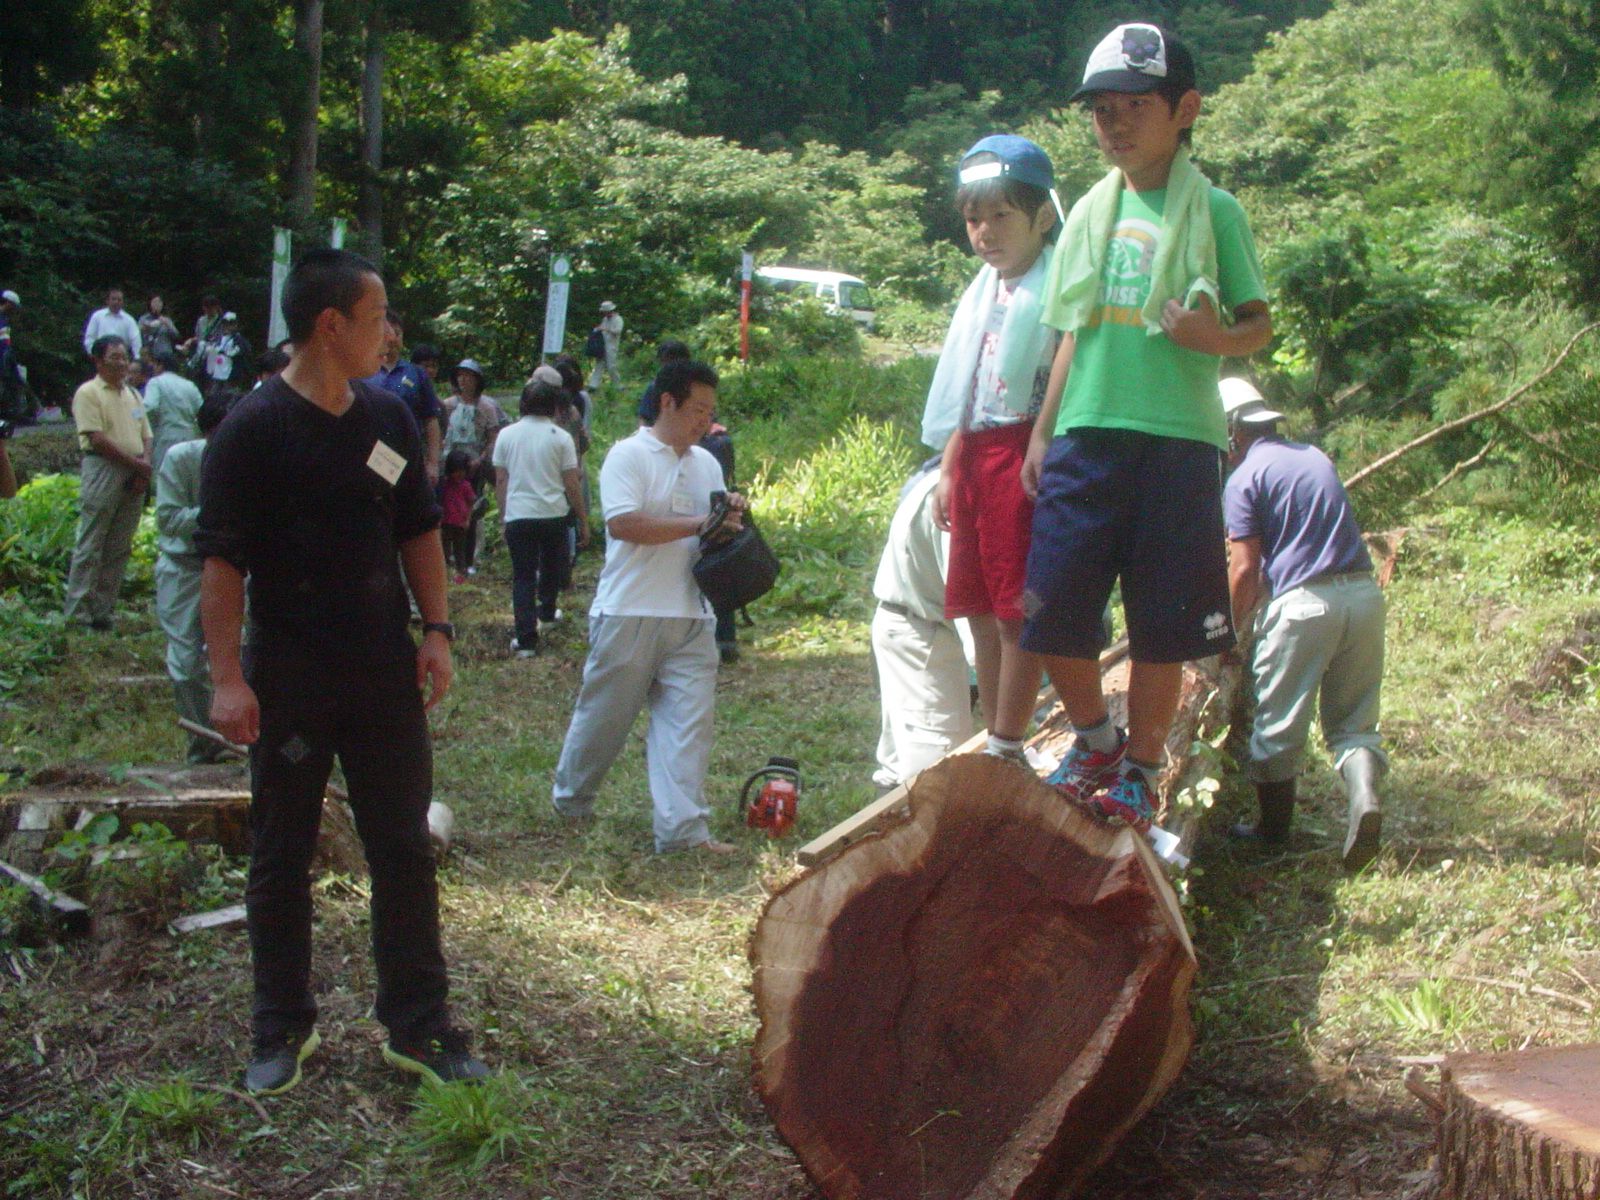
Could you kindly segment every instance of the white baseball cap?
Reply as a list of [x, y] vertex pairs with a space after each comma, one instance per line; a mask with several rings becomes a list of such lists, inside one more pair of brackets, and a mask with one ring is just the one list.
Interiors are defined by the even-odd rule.
[[1283, 419], [1284, 414], [1268, 408], [1261, 394], [1251, 383], [1241, 378], [1230, 377], [1219, 380], [1218, 388], [1225, 415], [1229, 423], [1264, 424]]
[[0, 301], [8, 302], [20, 308], [21, 304], [20, 296], [13, 290], [7, 289], [0, 292]]

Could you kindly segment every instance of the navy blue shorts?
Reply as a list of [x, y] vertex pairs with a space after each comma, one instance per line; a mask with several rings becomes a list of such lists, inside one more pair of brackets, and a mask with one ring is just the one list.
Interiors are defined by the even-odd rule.
[[1023, 601], [1026, 619], [1020, 645], [1028, 651], [1060, 657], [1093, 658], [1106, 646], [1102, 612], [1119, 577], [1133, 659], [1150, 663], [1180, 662], [1215, 654], [1234, 646], [1221, 501], [1221, 456], [1217, 448], [1201, 442], [1118, 429], [1081, 428], [1053, 439], [1039, 481]]

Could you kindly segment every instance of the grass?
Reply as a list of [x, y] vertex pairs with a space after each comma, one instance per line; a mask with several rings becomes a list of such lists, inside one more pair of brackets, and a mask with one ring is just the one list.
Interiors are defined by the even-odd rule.
[[[419, 1092], [379, 1062], [362, 882], [328, 879], [319, 884], [315, 978], [325, 1042], [296, 1092], [260, 1106], [234, 1091], [247, 1041], [247, 946], [236, 928], [175, 938], [136, 932], [99, 945], [8, 947], [0, 961], [0, 1196], [319, 1195], [796, 1200], [813, 1194], [750, 1091], [748, 1050], [754, 1031], [744, 946], [768, 892], [794, 872], [792, 849], [866, 803], [878, 721], [864, 600], [885, 507], [912, 455], [908, 431], [918, 377], [850, 368], [835, 389], [805, 371], [728, 382], [726, 407], [768, 528], [800, 544], [810, 521], [836, 544], [794, 572], [815, 587], [756, 607], [742, 662], [719, 677], [718, 738], [708, 783], [715, 834], [741, 845], [728, 862], [653, 856], [640, 738], [608, 779], [594, 826], [575, 831], [551, 813], [548, 783], [582, 667], [582, 610], [595, 561], [540, 659], [508, 660], [509, 592], [503, 553], [452, 598], [459, 629], [457, 686], [435, 716], [437, 795], [456, 810], [458, 841], [442, 873], [445, 934], [457, 1009], [502, 1080], [477, 1094]], [[1391, 588], [1385, 727], [1393, 751], [1383, 855], [1359, 877], [1338, 870], [1342, 797], [1325, 755], [1312, 753], [1290, 846], [1269, 858], [1235, 849], [1220, 831], [1250, 809], [1250, 791], [1231, 773], [1192, 800], [1211, 809], [1186, 888], [1201, 971], [1193, 996], [1200, 1041], [1180, 1082], [1089, 1189], [1089, 1197], [1403, 1195], [1428, 1160], [1432, 1131], [1402, 1088], [1403, 1056], [1600, 1038], [1600, 902], [1595, 884], [1596, 676], [1574, 661], [1564, 672], [1542, 668], [1590, 614], [1600, 538], [1454, 511], [1410, 532]], [[0, 763], [174, 761], [183, 751], [165, 687], [114, 682], [160, 672], [162, 643], [148, 610], [127, 606], [116, 638], [76, 635], [43, 683], [25, 684], [0, 713]], [[734, 809], [738, 785], [773, 752], [798, 757], [806, 777], [798, 833], [780, 844], [743, 830]], [[211, 866], [194, 885], [192, 908], [211, 906], [240, 885], [236, 869]], [[601, 399], [603, 435], [626, 433], [631, 396]], [[859, 410], [868, 431], [833, 441]]]

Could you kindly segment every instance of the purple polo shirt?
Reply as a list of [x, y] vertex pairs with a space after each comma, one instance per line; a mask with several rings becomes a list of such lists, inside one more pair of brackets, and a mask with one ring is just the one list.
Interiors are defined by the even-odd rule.
[[1260, 538], [1264, 572], [1271, 593], [1275, 596], [1322, 576], [1373, 569], [1346, 493], [1331, 461], [1318, 449], [1270, 435], [1255, 441], [1225, 484], [1223, 500], [1227, 530], [1230, 539]]

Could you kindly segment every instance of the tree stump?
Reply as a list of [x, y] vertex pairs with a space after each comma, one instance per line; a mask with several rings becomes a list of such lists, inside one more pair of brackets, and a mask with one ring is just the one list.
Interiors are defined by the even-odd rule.
[[1538, 1049], [1502, 1054], [1451, 1055], [1442, 1067], [1443, 1112], [1437, 1133], [1441, 1200], [1600, 1200], [1600, 1045]]
[[1193, 1041], [1186, 996], [1197, 966], [1174, 895], [1142, 835], [1103, 824], [1069, 806], [1026, 770], [984, 754], [950, 757], [919, 775], [908, 792], [909, 815], [792, 882], [769, 901], [750, 943], [760, 1027], [753, 1052], [757, 1089], [781, 1133], [828, 1200], [989, 1200], [1066, 1195], [1080, 1185], [1177, 1076]]
[[[246, 855], [249, 850], [249, 792], [247, 774], [241, 765], [214, 765], [189, 767], [141, 767], [129, 771], [119, 780], [103, 772], [82, 768], [36, 773], [29, 787], [0, 795], [0, 853], [24, 869], [39, 871], [50, 864], [49, 848], [66, 832], [92, 816], [109, 811], [118, 817], [120, 831], [125, 834], [136, 822], [161, 823], [181, 841], [218, 844], [230, 855]], [[365, 860], [352, 815], [346, 804], [331, 795], [324, 802], [315, 862], [318, 868], [356, 876], [365, 872]]]

